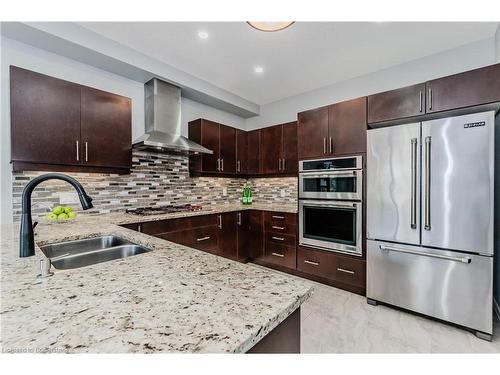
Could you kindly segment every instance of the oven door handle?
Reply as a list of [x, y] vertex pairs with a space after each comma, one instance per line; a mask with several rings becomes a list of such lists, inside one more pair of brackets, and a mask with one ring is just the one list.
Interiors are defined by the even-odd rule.
[[343, 176], [350, 177], [356, 177], [358, 173], [357, 174], [358, 170], [351, 170], [349, 171], [334, 171], [326, 173], [310, 172], [302, 172], [301, 171], [300, 176], [304, 178], [327, 178]]
[[361, 202], [349, 202], [335, 201], [335, 203], [332, 203], [332, 201], [300, 201], [302, 207], [303, 206], [324, 207], [334, 208], [338, 207], [342, 208], [347, 207], [353, 207], [355, 208], [359, 206]]

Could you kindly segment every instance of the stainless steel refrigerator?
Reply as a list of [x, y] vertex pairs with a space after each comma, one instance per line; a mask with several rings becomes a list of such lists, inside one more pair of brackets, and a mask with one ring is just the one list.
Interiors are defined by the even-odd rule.
[[470, 328], [481, 338], [491, 339], [492, 331], [493, 246], [494, 240], [494, 145], [495, 112], [487, 112], [368, 130], [367, 170], [367, 297], [369, 303], [383, 302]]

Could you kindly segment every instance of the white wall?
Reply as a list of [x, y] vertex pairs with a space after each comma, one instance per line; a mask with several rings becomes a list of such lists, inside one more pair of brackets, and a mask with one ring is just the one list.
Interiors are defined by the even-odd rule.
[[247, 129], [249, 130], [295, 120], [298, 112], [354, 98], [422, 82], [432, 79], [468, 70], [495, 63], [495, 42], [494, 37], [440, 53], [355, 78], [312, 91], [261, 106], [260, 116], [252, 118], [246, 120]]
[[499, 26], [498, 25], [497, 30], [495, 36], [495, 46], [496, 62], [500, 63], [500, 23]]
[[[9, 66], [14, 65], [52, 76], [129, 97], [132, 99], [132, 140], [144, 133], [144, 84], [58, 55], [28, 45], [8, 38], [1, 37], [1, 90], [0, 94], [1, 98], [0, 165], [0, 191], [1, 195], [0, 204], [1, 210], [0, 223], [11, 222], [12, 190], [10, 154]], [[192, 120], [201, 117], [241, 128], [245, 128], [245, 120], [238, 116], [183, 98], [182, 103], [182, 133], [187, 135], [187, 123]]]

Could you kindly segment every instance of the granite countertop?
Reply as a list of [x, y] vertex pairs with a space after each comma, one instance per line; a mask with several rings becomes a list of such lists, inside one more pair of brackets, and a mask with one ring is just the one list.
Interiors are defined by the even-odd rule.
[[35, 228], [37, 245], [109, 234], [114, 234], [154, 250], [140, 255], [70, 270], [54, 270], [54, 276], [37, 280], [38, 264], [43, 255], [37, 246], [35, 257], [18, 258], [17, 227], [2, 227], [1, 249], [2, 269], [1, 323], [2, 347], [3, 352], [27, 351], [32, 352], [103, 352], [107, 353], [140, 352], [244, 352], [248, 350], [299, 307], [312, 294], [312, 284], [296, 277], [233, 261], [117, 226], [125, 223], [232, 211], [244, 209], [260, 209], [293, 212], [294, 207], [266, 205], [245, 207], [237, 205], [210, 206], [210, 210], [143, 217], [128, 214], [82, 215], [72, 223], [52, 224], [41, 223]]

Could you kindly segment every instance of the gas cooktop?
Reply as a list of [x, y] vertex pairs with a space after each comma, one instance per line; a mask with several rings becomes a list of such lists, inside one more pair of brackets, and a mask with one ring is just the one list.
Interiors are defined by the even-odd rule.
[[127, 209], [126, 213], [143, 216], [164, 214], [173, 213], [185, 212], [198, 211], [202, 210], [202, 205], [194, 205], [188, 204], [186, 205], [176, 205], [178, 206], [171, 205], [163, 206], [143, 207], [132, 209]]

